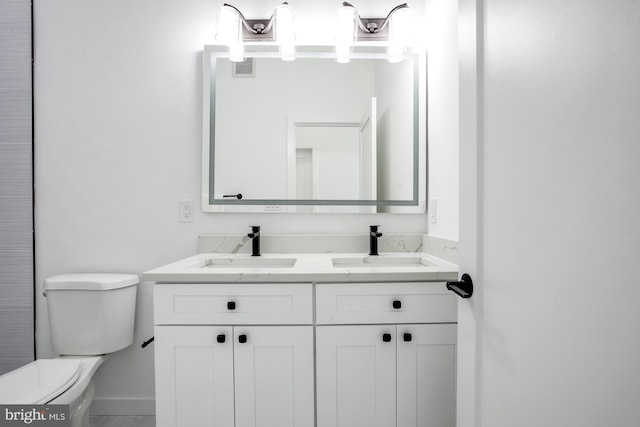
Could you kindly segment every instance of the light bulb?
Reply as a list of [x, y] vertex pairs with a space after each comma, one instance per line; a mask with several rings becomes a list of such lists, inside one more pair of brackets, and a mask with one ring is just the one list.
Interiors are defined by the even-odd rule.
[[280, 55], [282, 60], [287, 61], [291, 61], [295, 60], [295, 46], [292, 44], [281, 44], [279, 49]]
[[397, 63], [402, 61], [404, 57], [405, 49], [402, 45], [390, 44], [387, 49], [387, 58], [388, 62], [393, 63]]
[[338, 63], [349, 63], [350, 61], [351, 46], [347, 45], [336, 45], [336, 59]]
[[229, 57], [230, 61], [235, 62], [243, 62], [244, 60], [244, 45], [241, 43], [236, 43], [236, 44], [229, 46]]

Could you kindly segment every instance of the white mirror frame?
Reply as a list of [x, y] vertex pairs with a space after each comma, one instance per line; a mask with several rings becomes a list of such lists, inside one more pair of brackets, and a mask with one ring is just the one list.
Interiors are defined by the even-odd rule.
[[[417, 115], [418, 147], [418, 172], [414, 171], [419, 188], [413, 190], [415, 199], [407, 202], [379, 201], [358, 203], [354, 201], [342, 204], [331, 205], [310, 202], [285, 204], [267, 204], [261, 203], [239, 204], [232, 202], [210, 204], [210, 162], [211, 74], [211, 57], [229, 58], [227, 46], [213, 45], [205, 45], [202, 55], [203, 70], [202, 149], [202, 211], [212, 213], [279, 213], [288, 212], [295, 213], [295, 207], [305, 205], [314, 207], [313, 213], [322, 213], [318, 207], [327, 206], [357, 206], [378, 208], [383, 211], [378, 213], [426, 213], [428, 163], [427, 138], [427, 75], [426, 52], [415, 50], [409, 52], [418, 55], [418, 111]], [[330, 46], [310, 46], [306, 55], [304, 47], [297, 47], [297, 57], [335, 58], [334, 48]], [[352, 58], [363, 57], [384, 57], [382, 45], [368, 44], [362, 47], [354, 46]], [[277, 47], [266, 44], [255, 46], [248, 46], [250, 56], [263, 57], [278, 57]], [[361, 209], [359, 213], [371, 213], [371, 209]]]

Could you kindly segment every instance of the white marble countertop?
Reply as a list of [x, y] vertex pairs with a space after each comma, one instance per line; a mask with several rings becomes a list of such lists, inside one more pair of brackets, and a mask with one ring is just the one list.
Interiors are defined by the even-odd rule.
[[370, 256], [365, 253], [276, 253], [264, 254], [260, 257], [252, 257], [248, 254], [202, 253], [142, 273], [143, 280], [159, 283], [260, 283], [277, 282], [281, 283], [304, 282], [356, 282], [379, 281], [391, 282], [396, 281], [436, 281], [457, 280], [457, 265], [421, 252], [411, 253], [383, 253], [377, 256]]

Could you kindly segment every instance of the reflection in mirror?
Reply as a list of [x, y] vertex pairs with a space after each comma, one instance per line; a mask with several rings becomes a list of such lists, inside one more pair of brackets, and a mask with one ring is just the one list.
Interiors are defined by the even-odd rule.
[[[255, 212], [273, 211], [288, 212], [355, 212], [424, 211], [423, 202], [426, 197], [420, 173], [424, 175], [424, 140], [420, 146], [418, 74], [420, 55], [409, 55], [400, 63], [390, 63], [378, 54], [356, 55], [349, 64], [339, 64], [325, 52], [301, 53], [295, 62], [285, 62], [265, 52], [257, 52], [245, 63], [231, 63], [225, 54], [209, 47], [205, 52], [205, 95], [203, 208], [210, 211]], [[242, 199], [225, 197], [242, 193]]]

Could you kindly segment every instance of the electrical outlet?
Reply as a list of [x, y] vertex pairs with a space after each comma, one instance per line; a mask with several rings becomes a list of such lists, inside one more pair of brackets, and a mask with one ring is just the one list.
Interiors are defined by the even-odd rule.
[[185, 223], [189, 222], [193, 222], [194, 208], [194, 200], [180, 200], [179, 203], [179, 221]]
[[432, 199], [429, 201], [429, 205], [428, 209], [429, 213], [429, 218], [431, 223], [437, 223], [437, 199]]

